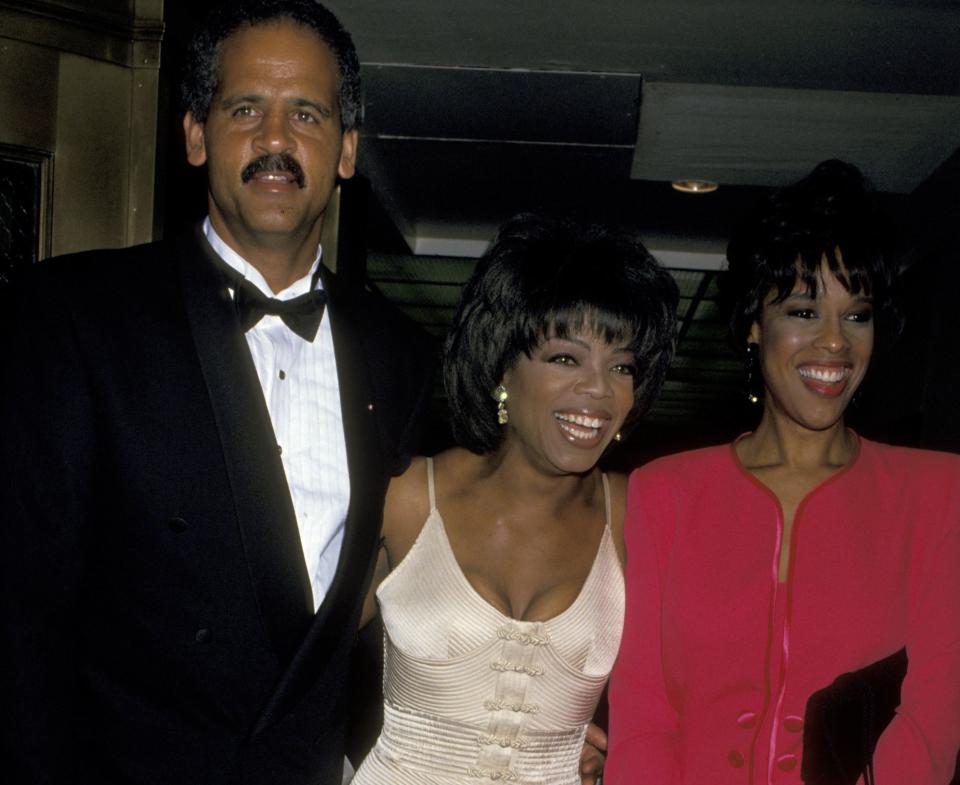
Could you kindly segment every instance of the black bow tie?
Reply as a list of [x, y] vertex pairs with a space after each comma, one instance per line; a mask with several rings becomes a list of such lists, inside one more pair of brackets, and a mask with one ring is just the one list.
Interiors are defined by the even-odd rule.
[[242, 329], [246, 332], [259, 322], [264, 315], [276, 315], [296, 334], [310, 343], [315, 339], [323, 314], [326, 298], [325, 291], [315, 289], [307, 293], [288, 300], [282, 300], [265, 296], [258, 288], [246, 280], [240, 279], [231, 282], [234, 286], [234, 301]]
[[319, 279], [319, 267], [311, 279], [311, 291], [289, 300], [281, 300], [265, 296], [259, 289], [215, 254], [211, 253], [210, 257], [216, 268], [221, 272], [234, 293], [233, 299], [243, 332], [247, 331], [257, 324], [264, 315], [277, 315], [296, 334], [310, 343], [315, 339], [323, 314], [326, 298], [325, 291], [315, 288]]

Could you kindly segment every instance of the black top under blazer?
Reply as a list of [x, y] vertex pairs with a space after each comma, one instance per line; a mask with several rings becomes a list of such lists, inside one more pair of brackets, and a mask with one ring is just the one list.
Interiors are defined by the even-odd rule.
[[365, 289], [344, 287], [331, 273], [323, 275], [336, 352], [351, 490], [342, 554], [332, 586], [316, 615], [288, 489], [266, 405], [238, 319], [205, 239], [198, 230], [173, 240], [122, 250], [81, 253], [32, 266], [3, 313], [2, 385], [0, 389], [0, 548], [2, 769], [7, 783], [255, 784], [286, 785], [340, 783], [347, 695], [343, 689], [363, 595], [370, 578], [388, 479], [405, 466], [431, 386], [432, 343], [383, 299]]

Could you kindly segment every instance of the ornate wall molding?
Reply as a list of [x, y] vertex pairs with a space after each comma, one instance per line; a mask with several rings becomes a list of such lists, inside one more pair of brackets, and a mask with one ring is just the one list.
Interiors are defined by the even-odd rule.
[[163, 35], [162, 0], [133, 0], [129, 2], [107, 1], [81, 3], [64, 0], [1, 0], [0, 5], [0, 27], [3, 36], [133, 68], [160, 68], [160, 45]]

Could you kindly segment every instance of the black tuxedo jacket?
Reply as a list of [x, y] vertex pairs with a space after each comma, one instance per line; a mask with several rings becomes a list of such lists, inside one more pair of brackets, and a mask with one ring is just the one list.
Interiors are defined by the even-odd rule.
[[0, 423], [0, 548], [3, 666], [0, 674], [4, 780], [19, 783], [266, 783], [283, 785], [339, 783], [348, 697], [343, 686], [378, 537], [386, 485], [413, 447], [419, 414], [429, 394], [433, 347], [386, 302], [367, 291], [344, 289], [333, 275], [324, 274], [337, 363], [352, 494], [335, 581], [315, 615], [294, 513], [263, 395], [230, 299], [199, 232], [172, 241], [123, 250], [85, 253], [43, 263], [31, 269], [4, 313]]

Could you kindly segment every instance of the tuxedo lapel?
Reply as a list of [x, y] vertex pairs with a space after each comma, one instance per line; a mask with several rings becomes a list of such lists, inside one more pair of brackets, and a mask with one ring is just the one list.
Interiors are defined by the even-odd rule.
[[[387, 469], [378, 434], [365, 343], [374, 338], [364, 333], [363, 314], [352, 307], [353, 300], [333, 276], [323, 269], [323, 284], [328, 300], [326, 318], [330, 318], [334, 343], [351, 493], [342, 547], [335, 576], [300, 649], [274, 696], [256, 724], [254, 734], [258, 733], [286, 711], [321, 675], [333, 651], [351, 626], [357, 623], [356, 614], [380, 533], [383, 493], [375, 490], [379, 484], [385, 483]], [[356, 630], [349, 630], [351, 640]]]
[[261, 617], [282, 666], [289, 662], [306, 635], [313, 613], [313, 603], [296, 520], [273, 429], [249, 350], [224, 282], [208, 255], [214, 254], [199, 231], [178, 241], [175, 250], [186, 312], [219, 434], [227, 473], [233, 493], [233, 507], [250, 574], [258, 599]]

